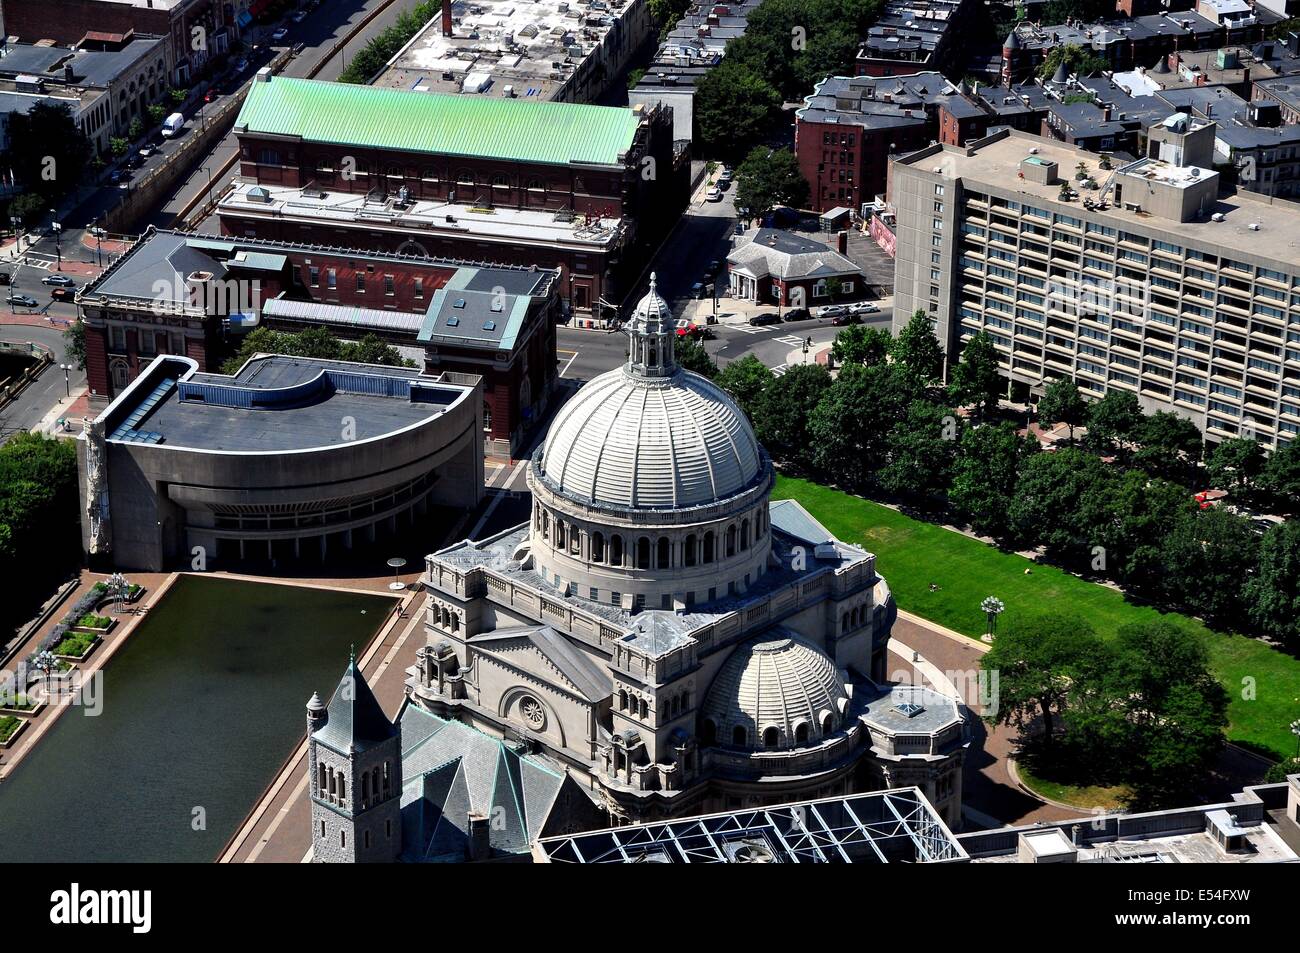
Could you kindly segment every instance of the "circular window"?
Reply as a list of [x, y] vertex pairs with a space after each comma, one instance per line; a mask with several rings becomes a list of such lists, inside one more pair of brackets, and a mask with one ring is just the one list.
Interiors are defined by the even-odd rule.
[[531, 696], [524, 696], [519, 703], [519, 710], [521, 718], [527, 726], [534, 730], [539, 731], [544, 728], [546, 720], [545, 711], [541, 703]]

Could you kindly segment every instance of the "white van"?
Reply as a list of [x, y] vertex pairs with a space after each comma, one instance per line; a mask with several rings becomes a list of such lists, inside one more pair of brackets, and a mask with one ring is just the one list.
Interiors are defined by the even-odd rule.
[[178, 112], [170, 115], [164, 120], [161, 130], [161, 135], [165, 138], [170, 138], [174, 136], [181, 130], [184, 125], [185, 121], [184, 115]]

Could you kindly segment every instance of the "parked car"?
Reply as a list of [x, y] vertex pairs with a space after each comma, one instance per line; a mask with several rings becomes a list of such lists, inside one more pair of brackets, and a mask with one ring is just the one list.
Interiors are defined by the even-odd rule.
[[233, 72], [237, 74], [241, 74], [248, 69], [249, 63], [248, 59], [244, 57], [237, 58], [232, 65]]
[[731, 169], [724, 167], [720, 172], [717, 180], [720, 185], [730, 184], [733, 178], [733, 173]]
[[109, 181], [113, 184], [118, 184], [122, 179], [124, 174], [122, 169], [118, 168], [115, 168], [109, 172]]
[[127, 159], [125, 163], [125, 167], [134, 170], [145, 166], [146, 159], [138, 155], [134, 155]]
[[718, 274], [722, 267], [722, 262], [718, 259], [712, 259], [707, 266], [707, 273], [710, 277]]
[[288, 36], [288, 30], [284, 27], [278, 27], [271, 35], [271, 39], [275, 42], [281, 42]]
[[48, 275], [42, 278], [42, 284], [67, 287], [75, 286], [75, 282], [66, 275], [56, 273]]
[[878, 313], [881, 309], [872, 302], [863, 301], [853, 303], [848, 306], [850, 312], [854, 314], [861, 314]]
[[816, 313], [817, 317], [822, 318], [832, 318], [849, 314], [849, 309], [847, 305], [828, 305], [818, 309]]
[[155, 153], [155, 147], [151, 144], [146, 144], [138, 150], [138, 154], [142, 159], [147, 159]]
[[754, 315], [750, 318], [748, 322], [750, 326], [759, 326], [779, 323], [780, 319], [776, 312], [765, 312]]
[[858, 324], [862, 323], [860, 315], [847, 312], [842, 314], [838, 314], [832, 317], [831, 322], [832, 326], [842, 326]]
[[33, 298], [27, 295], [15, 292], [11, 292], [7, 297], [7, 303], [18, 306], [30, 308], [37, 308], [37, 301]]
[[709, 296], [712, 290], [712, 285], [704, 282], [697, 282], [692, 285], [690, 294], [693, 299], [702, 299]]
[[791, 322], [804, 320], [810, 318], [811, 314], [807, 308], [799, 307], [792, 308], [784, 313], [783, 320], [787, 322]]
[[11, 281], [11, 274], [8, 272], [0, 272], [0, 285], [9, 285]]
[[169, 115], [164, 121], [161, 128], [161, 134], [163, 138], [170, 138], [176, 136], [184, 126], [185, 122], [185, 118], [183, 114], [178, 111]]
[[63, 301], [74, 301], [78, 290], [75, 286], [65, 287], [55, 287], [51, 292], [51, 296], [52, 300]]
[[718, 202], [722, 200], [723, 196], [722, 190], [716, 186], [709, 188], [709, 190], [706, 197], [708, 202]]
[[291, 15], [291, 19], [296, 23], [302, 23], [307, 17], [306, 11], [298, 10]]

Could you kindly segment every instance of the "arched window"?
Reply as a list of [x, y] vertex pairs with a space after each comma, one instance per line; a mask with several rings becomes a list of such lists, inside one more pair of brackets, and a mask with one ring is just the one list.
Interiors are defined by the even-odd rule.
[[327, 792], [327, 780], [326, 767], [323, 763], [318, 765], [318, 796], [324, 796]]
[[726, 556], [731, 557], [735, 555], [736, 549], [736, 528], [734, 524], [727, 527], [726, 534]]
[[750, 521], [746, 518], [741, 522], [740, 543], [741, 550], [747, 550], [750, 545]]
[[694, 534], [689, 534], [685, 541], [684, 548], [684, 565], [688, 567], [692, 567], [696, 565], [697, 559], [698, 539]]
[[624, 561], [623, 546], [623, 538], [619, 535], [613, 535], [610, 541], [610, 564], [614, 566], [622, 566]]
[[778, 746], [780, 741], [780, 730], [774, 726], [770, 726], [764, 730], [763, 737], [763, 743], [766, 748], [774, 748]]
[[457, 184], [473, 186], [474, 182], [474, 176], [473, 171], [467, 168], [461, 168], [456, 175]]
[[701, 743], [707, 745], [711, 745], [716, 743], [716, 724], [710, 719], [705, 719], [701, 722], [700, 737]]
[[706, 564], [712, 563], [715, 559], [715, 537], [713, 531], [707, 531], [704, 536], [704, 545], [703, 562]]
[[795, 740], [797, 744], [806, 744], [809, 736], [809, 727], [807, 722], [801, 722], [796, 726], [795, 733]]
[[666, 537], [660, 537], [657, 546], [657, 568], [668, 568], [671, 563], [671, 545], [670, 540]]
[[361, 796], [363, 809], [366, 806], [370, 796], [369, 773], [362, 773], [361, 784]]
[[650, 542], [648, 537], [640, 537], [637, 542], [636, 559], [636, 568], [641, 569], [646, 569], [650, 568]]
[[734, 726], [732, 737], [732, 742], [734, 746], [744, 747], [747, 742], [747, 734], [746, 729], [742, 726]]
[[642, 698], [640, 701], [640, 716], [642, 720], [648, 718], [648, 711], [649, 707], [646, 699]]
[[823, 716], [822, 723], [822, 736], [827, 737], [833, 733], [833, 721], [831, 713], [827, 713]]
[[558, 549], [564, 549], [567, 544], [567, 540], [566, 525], [561, 521], [557, 519], [555, 529], [555, 544]]
[[506, 174], [498, 171], [492, 178], [492, 185], [496, 188], [509, 188], [509, 180]]
[[620, 690], [619, 695], [619, 709], [626, 711], [628, 706], [628, 693], [624, 690]]
[[550, 533], [550, 521], [549, 512], [543, 511], [541, 515], [541, 519], [542, 539], [549, 539]]
[[841, 624], [841, 633], [847, 633], [849, 625], [849, 617], [847, 613], [842, 615]]
[[597, 562], [604, 562], [605, 554], [604, 536], [599, 532], [594, 532], [591, 538], [591, 560]]
[[485, 400], [483, 407], [483, 429], [486, 431], [490, 431], [493, 425], [492, 410], [491, 406]]

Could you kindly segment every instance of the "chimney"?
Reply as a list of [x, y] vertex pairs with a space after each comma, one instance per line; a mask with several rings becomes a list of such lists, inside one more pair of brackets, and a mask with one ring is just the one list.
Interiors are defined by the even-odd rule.
[[453, 36], [452, 0], [442, 0], [442, 31], [443, 35], [448, 37]]
[[490, 825], [488, 815], [471, 811], [468, 815], [468, 824], [469, 830], [466, 848], [469, 862], [488, 860], [491, 852], [490, 841]]
[[842, 230], [837, 233], [837, 249], [840, 255], [847, 255], [847, 245], [848, 235], [847, 231]]

